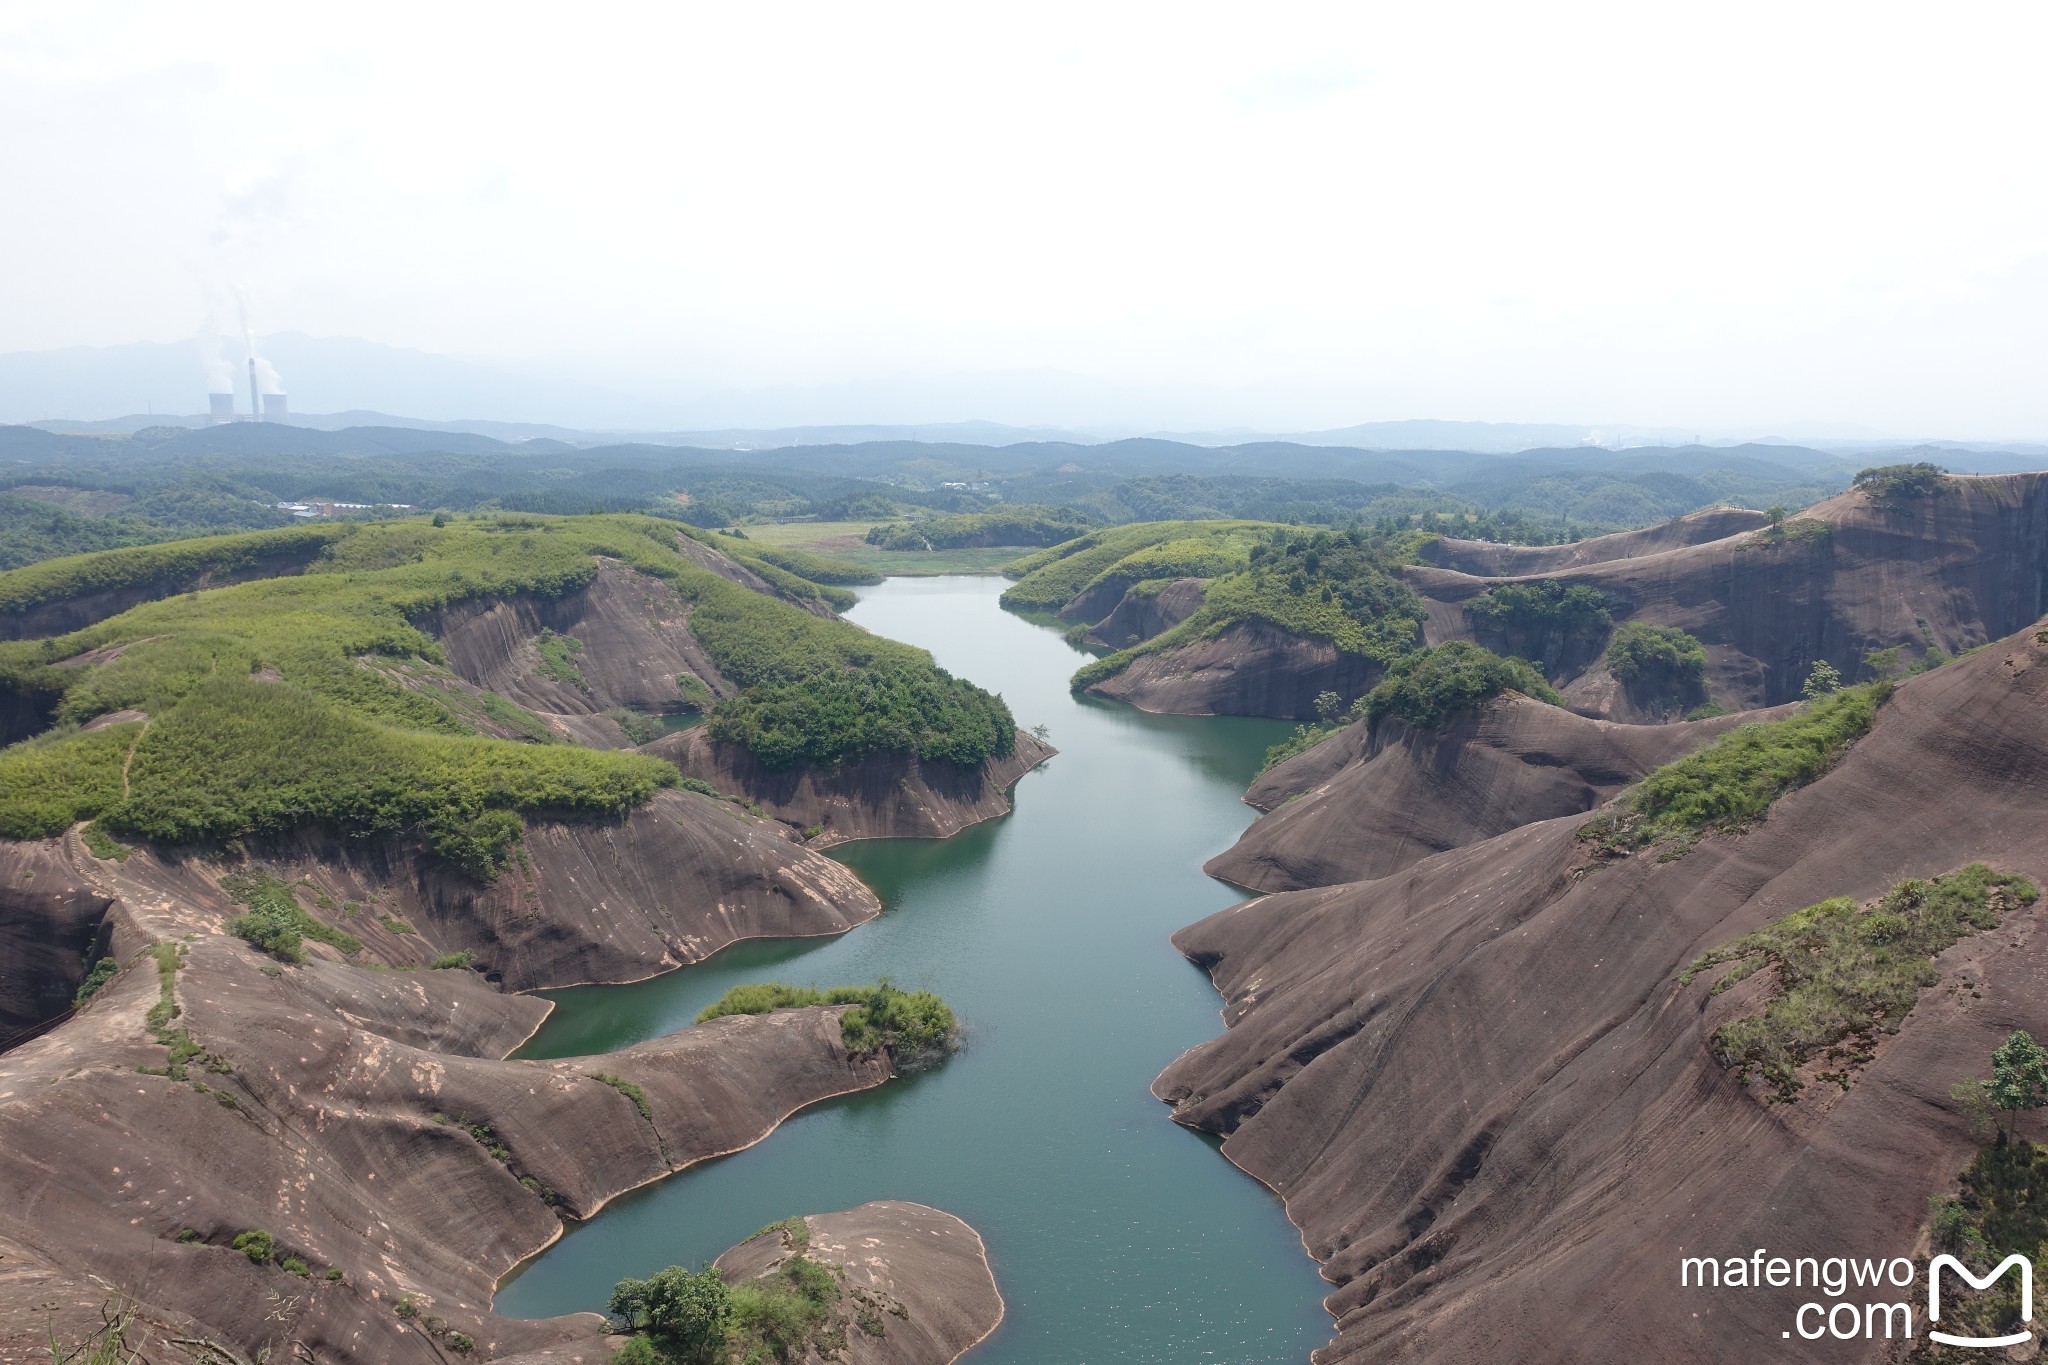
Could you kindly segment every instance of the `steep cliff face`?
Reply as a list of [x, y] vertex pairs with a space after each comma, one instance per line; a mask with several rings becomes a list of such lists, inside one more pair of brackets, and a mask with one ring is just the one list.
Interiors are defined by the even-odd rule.
[[[421, 626], [442, 644], [452, 671], [471, 684], [495, 692], [544, 718], [565, 737], [603, 747], [627, 747], [632, 741], [601, 712], [619, 707], [651, 714], [669, 714], [698, 709], [735, 692], [688, 630], [688, 610], [667, 583], [613, 562], [602, 562], [595, 580], [584, 589], [553, 599], [525, 596], [465, 602], [432, 614]], [[556, 646], [561, 662], [543, 657], [544, 632], [575, 643]]]
[[1270, 812], [1204, 868], [1210, 875], [1254, 891], [1281, 891], [1385, 877], [1433, 854], [1479, 841], [1533, 822], [1591, 810], [1652, 769], [1691, 750], [1739, 723], [1774, 717], [1775, 712], [1750, 713], [1677, 725], [1624, 725], [1589, 719], [1517, 694], [1455, 718], [1441, 731], [1421, 730], [1395, 718], [1373, 731], [1358, 723], [1263, 774], [1246, 793], [1247, 803]]
[[[1607, 596], [1614, 616], [1684, 629], [1708, 647], [1710, 692], [1722, 704], [1742, 709], [1794, 700], [1815, 661], [1826, 660], [1848, 677], [1863, 676], [1865, 653], [1901, 645], [1908, 660], [1937, 647], [1953, 654], [2011, 633], [2048, 610], [2048, 474], [1950, 477], [1933, 496], [1887, 500], [1856, 490], [1809, 508], [1777, 538], [1764, 531], [1746, 531], [1709, 542], [1542, 572], [1537, 577], [1590, 586]], [[1519, 581], [1416, 566], [1405, 573], [1430, 610], [1425, 632], [1429, 643], [1474, 638], [1463, 605], [1500, 582]], [[1595, 680], [1575, 690], [1574, 676], [1558, 676], [1574, 704], [1591, 710], [1613, 696]]]
[[778, 770], [768, 768], [743, 747], [713, 739], [701, 729], [666, 736], [641, 750], [674, 763], [684, 774], [754, 801], [767, 813], [795, 830], [817, 831], [808, 838], [814, 846], [875, 837], [939, 838], [1010, 811], [1009, 791], [1020, 778], [1057, 751], [1027, 732], [1018, 732], [1013, 754], [964, 769], [943, 761], [924, 762], [908, 754], [882, 754], [831, 769], [809, 764]]
[[1352, 698], [1369, 689], [1382, 670], [1375, 662], [1341, 652], [1328, 642], [1299, 638], [1260, 620], [1231, 626], [1213, 637], [1201, 638], [1175, 649], [1141, 656], [1120, 672], [1087, 688], [1091, 693], [1127, 702], [1149, 712], [1172, 714], [1263, 716], [1297, 720], [1313, 718], [1315, 696], [1327, 690]]
[[[72, 1021], [0, 1058], [0, 1238], [11, 1269], [0, 1280], [0, 1356], [27, 1360], [54, 1329], [73, 1341], [93, 1325], [112, 1285], [142, 1299], [150, 1331], [218, 1340], [247, 1355], [370, 1363], [463, 1350], [467, 1337], [477, 1358], [599, 1338], [603, 1324], [593, 1313], [535, 1323], [494, 1317], [488, 1307], [497, 1278], [559, 1235], [562, 1217], [586, 1217], [621, 1192], [758, 1140], [791, 1112], [818, 1099], [883, 1083], [888, 1059], [847, 1055], [834, 1008], [723, 1019], [598, 1058], [535, 1062], [497, 1060], [538, 1026], [545, 1004], [499, 994], [471, 972], [374, 973], [322, 959], [282, 968], [220, 933], [165, 937], [182, 924], [123, 907], [115, 947], [129, 966]], [[144, 1015], [164, 998], [176, 1001], [180, 1048], [160, 1044]], [[272, 1235], [276, 1251], [260, 1265], [231, 1244], [256, 1228]], [[174, 969], [162, 974], [148, 942], [166, 944]]]
[[90, 966], [90, 954], [112, 898], [63, 875], [65, 868], [46, 857], [37, 846], [0, 841], [0, 1047], [20, 1034], [65, 1012]]
[[[315, 915], [363, 942], [372, 959], [403, 967], [467, 949], [479, 968], [510, 991], [635, 980], [701, 960], [736, 941], [761, 937], [809, 937], [841, 933], [879, 913], [877, 897], [846, 868], [800, 845], [782, 825], [690, 791], [664, 791], [619, 821], [530, 821], [520, 855], [492, 884], [481, 884], [401, 841], [350, 842], [310, 831], [249, 843], [250, 858], [325, 901]], [[13, 871], [0, 895], [0, 925], [34, 950], [0, 961], [0, 999], [67, 1002], [84, 968], [76, 949], [90, 943], [107, 908], [117, 900], [148, 905], [198, 931], [213, 932], [239, 912], [219, 883], [243, 864], [190, 858], [175, 850], [137, 849], [118, 864], [93, 857], [75, 834], [32, 843], [0, 843], [0, 872]]]
[[1156, 636], [1189, 618], [1203, 604], [1205, 579], [1183, 577], [1153, 592], [1142, 592], [1135, 588], [1125, 592], [1110, 612], [1092, 627], [1088, 636], [1090, 643], [1109, 649], [1125, 648]]
[[1676, 859], [1653, 850], [1595, 867], [1576, 816], [1540, 821], [1371, 880], [1265, 896], [1183, 929], [1175, 944], [1209, 970], [1226, 1001], [1227, 1033], [1179, 1058], [1154, 1085], [1182, 1122], [1225, 1135], [1224, 1154], [1278, 1191], [1334, 1288], [1337, 1339], [1316, 1356], [1322, 1362], [1534, 1360], [1588, 1362], [1834, 1360], [1845, 1347], [1785, 1335], [1807, 1290], [1679, 1291], [1679, 1255], [1910, 1254], [1934, 1192], [1977, 1147], [1947, 1092], [2013, 1028], [2048, 1029], [2048, 947], [2032, 910], [2008, 910], [1996, 931], [1971, 935], [1935, 960], [1942, 977], [1844, 1088], [1815, 1082], [1791, 1104], [1767, 1104], [1712, 1060], [1705, 1040], [1738, 1002], [1676, 977], [1697, 954], [1828, 897], [1874, 898], [1902, 878], [1939, 875], [1976, 860], [2041, 881], [2047, 875], [2048, 629], [2033, 628], [1900, 687], [1869, 732], [1827, 776], [1779, 800], [1763, 822], [1738, 835], [1712, 835]]

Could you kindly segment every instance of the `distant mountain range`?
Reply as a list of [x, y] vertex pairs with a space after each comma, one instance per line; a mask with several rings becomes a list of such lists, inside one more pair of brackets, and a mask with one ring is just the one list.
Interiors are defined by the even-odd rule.
[[[690, 404], [666, 403], [571, 378], [352, 339], [282, 333], [260, 339], [259, 351], [284, 378], [294, 425], [323, 430], [376, 426], [471, 433], [511, 441], [547, 438], [583, 447], [628, 442], [737, 450], [902, 440], [992, 446], [1041, 441], [1086, 445], [1150, 436], [1198, 446], [1235, 446], [1270, 441], [1383, 450], [1456, 450], [1499, 454], [1539, 448], [1783, 444], [1838, 450], [1877, 450], [1919, 444], [1839, 426], [1800, 423], [1781, 431], [1697, 431], [1667, 427], [1406, 420], [1302, 431], [1241, 428], [1162, 430], [1100, 424], [1042, 425], [989, 421], [789, 424], [786, 419], [818, 412], [909, 411], [936, 406], [1000, 412], [1031, 408], [1031, 394], [1043, 392], [1047, 411], [1069, 411], [1068, 391], [1087, 388], [1091, 399], [1081, 409], [1105, 409], [1100, 383], [1050, 371], [944, 376], [920, 384], [902, 380], [718, 392]], [[128, 434], [153, 425], [203, 425], [207, 384], [193, 343], [148, 343], [0, 354], [0, 420], [69, 433]], [[2048, 454], [2048, 444], [2036, 442], [1940, 442], [1953, 449]], [[246, 413], [250, 395], [238, 389], [234, 406]]]

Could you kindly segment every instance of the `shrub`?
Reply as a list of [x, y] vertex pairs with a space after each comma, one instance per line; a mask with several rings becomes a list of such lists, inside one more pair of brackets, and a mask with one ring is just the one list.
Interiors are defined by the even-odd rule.
[[81, 840], [94, 856], [103, 860], [124, 861], [130, 856], [131, 850], [108, 835], [98, 822], [94, 821], [86, 825], [80, 832]]
[[1943, 489], [1947, 468], [1928, 462], [1915, 462], [1864, 468], [1854, 476], [1853, 487], [1867, 492], [1877, 499], [1888, 502], [1936, 495]]
[[232, 1248], [245, 1254], [250, 1261], [259, 1265], [267, 1263], [272, 1257], [275, 1247], [275, 1238], [267, 1230], [253, 1229], [238, 1234], [232, 1241]]
[[1344, 729], [1343, 723], [1330, 723], [1297, 725], [1288, 738], [1268, 748], [1259, 769], [1260, 775], [1288, 759], [1307, 751]]
[[1475, 644], [1455, 640], [1397, 661], [1363, 701], [1364, 716], [1371, 727], [1392, 715], [1424, 729], [1441, 729], [1453, 716], [1476, 708], [1507, 691], [1516, 691], [1552, 705], [1562, 705], [1562, 698], [1533, 666], [1524, 660], [1499, 656]]
[[657, 1354], [681, 1365], [712, 1365], [723, 1352], [733, 1318], [732, 1294], [715, 1268], [706, 1265], [696, 1272], [673, 1265], [646, 1279], [622, 1279], [615, 1287], [606, 1306], [616, 1325], [643, 1333]]
[[1708, 664], [1705, 648], [1697, 638], [1682, 630], [1631, 621], [1616, 631], [1605, 652], [1610, 671], [1619, 681], [1675, 691], [1698, 687], [1704, 680]]
[[1719, 737], [1712, 745], [1657, 769], [1622, 797], [1616, 808], [1581, 828], [1581, 837], [1599, 842], [1605, 851], [1621, 853], [1670, 836], [1692, 836], [1712, 828], [1735, 829], [1761, 820], [1777, 798], [1820, 777], [1873, 725], [1877, 708], [1890, 694], [1892, 684], [1881, 682], [1841, 690], [1807, 704], [1800, 712], [1781, 720], [1743, 725]]
[[560, 634], [544, 627], [534, 643], [540, 659], [537, 670], [541, 675], [570, 684], [587, 692], [588, 688], [575, 660], [584, 650], [584, 644], [574, 637]]
[[81, 1007], [102, 987], [119, 972], [119, 963], [114, 957], [101, 957], [86, 975], [75, 993], [73, 1004], [74, 1008]]
[[310, 1268], [305, 1261], [297, 1257], [286, 1257], [280, 1263], [281, 1268], [287, 1272], [303, 1278], [310, 1278], [311, 1274]]
[[179, 945], [161, 941], [148, 950], [157, 962], [159, 978], [159, 1000], [145, 1016], [145, 1026], [153, 1031], [162, 1029], [181, 1012], [175, 1001], [175, 974], [183, 964], [183, 950]]
[[445, 970], [468, 969], [474, 965], [474, 954], [469, 950], [460, 950], [435, 957], [428, 965], [431, 970]]
[[1761, 1010], [1720, 1025], [1709, 1041], [1715, 1057], [1742, 1079], [1761, 1077], [1777, 1101], [1791, 1101], [1804, 1084], [1798, 1070], [1817, 1056], [1843, 1063], [1829, 1078], [1848, 1088], [1848, 1069], [1868, 1059], [1878, 1033], [1895, 1033], [1923, 990], [1940, 979], [1932, 958], [1969, 934], [1997, 927], [2003, 911], [2034, 903], [2038, 892], [2025, 878], [1997, 873], [1979, 863], [1943, 877], [1900, 882], [1866, 911], [1844, 896], [1814, 904], [1694, 960], [1679, 978], [1683, 985], [1713, 967], [1735, 964], [1713, 984], [1716, 995], [1767, 966], [1775, 973], [1770, 997]]
[[643, 1119], [652, 1122], [651, 1108], [643, 1089], [637, 1084], [610, 1073], [590, 1073], [589, 1078], [615, 1089], [633, 1103]]
[[698, 1024], [731, 1014], [764, 1014], [780, 1009], [824, 1005], [856, 1005], [841, 1016], [842, 1036], [850, 1052], [863, 1056], [886, 1048], [899, 1063], [931, 1059], [956, 1045], [957, 1022], [950, 1008], [930, 991], [904, 992], [885, 979], [871, 986], [842, 986], [827, 990], [776, 983], [737, 985], [698, 1014]]
[[1557, 580], [1542, 580], [1534, 582], [1502, 584], [1465, 604], [1464, 611], [1474, 624], [1530, 632], [1558, 632], [1570, 635], [1591, 635], [1608, 628], [1612, 619], [1604, 594], [1584, 584], [1566, 584]]
[[229, 923], [229, 931], [282, 962], [295, 963], [305, 961], [300, 944], [305, 937], [328, 944], [350, 957], [361, 951], [360, 940], [320, 922], [302, 908], [290, 886], [268, 873], [240, 874], [223, 879], [222, 886], [236, 903], [248, 906], [248, 911]]

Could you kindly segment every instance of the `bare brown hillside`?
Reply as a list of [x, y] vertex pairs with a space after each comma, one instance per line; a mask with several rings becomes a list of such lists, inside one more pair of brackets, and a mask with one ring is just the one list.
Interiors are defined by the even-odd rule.
[[[1513, 578], [1489, 578], [1429, 567], [1411, 567], [1406, 576], [1429, 607], [1428, 642], [1475, 638], [1463, 605], [1501, 582], [1543, 578], [1592, 587], [1607, 596], [1614, 618], [1682, 628], [1706, 644], [1710, 662], [1708, 689], [1716, 701], [1738, 710], [1794, 700], [1815, 661], [1827, 660], [1847, 678], [1865, 676], [1864, 655], [1898, 645], [1908, 661], [1938, 649], [1954, 654], [2009, 634], [2048, 612], [2048, 473], [1947, 477], [1938, 495], [1890, 501], [1856, 490], [1818, 504], [1789, 521], [1783, 536], [1752, 530], [1659, 552]], [[1597, 660], [1582, 673], [1553, 676], [1577, 708], [1603, 714], [1614, 706], [1616, 689]]]
[[[116, 1287], [142, 1299], [166, 1332], [217, 1339], [251, 1357], [297, 1342], [320, 1361], [379, 1362], [423, 1355], [422, 1330], [462, 1355], [449, 1332], [470, 1338], [478, 1358], [601, 1336], [595, 1314], [526, 1323], [489, 1313], [495, 1280], [559, 1235], [563, 1216], [586, 1217], [618, 1193], [760, 1139], [795, 1108], [888, 1079], [888, 1060], [847, 1056], [834, 1008], [722, 1019], [594, 1059], [498, 1061], [541, 1021], [544, 1003], [500, 994], [471, 972], [369, 973], [321, 959], [281, 968], [234, 938], [203, 933], [184, 946], [168, 988], [195, 1053], [178, 1062], [144, 1018], [160, 998], [160, 966], [144, 945], [181, 943], [184, 917], [122, 905], [113, 944], [128, 968], [67, 1025], [0, 1057], [0, 1244], [9, 1256], [0, 1283], [0, 1359], [30, 1360], [52, 1329], [75, 1341]], [[261, 1265], [230, 1245], [252, 1228], [272, 1234], [277, 1252]], [[591, 1078], [598, 1071], [639, 1087], [649, 1114], [615, 1086]]]
[[1591, 810], [1652, 769], [1747, 721], [1770, 718], [1775, 712], [1750, 713], [1674, 725], [1625, 725], [1595, 720], [1519, 695], [1508, 695], [1433, 732], [1391, 718], [1374, 732], [1359, 722], [1263, 774], [1246, 793], [1247, 803], [1271, 812], [1204, 867], [1210, 875], [1254, 891], [1279, 891], [1385, 877], [1433, 854], [1491, 837], [1532, 822]]
[[1809, 1287], [1707, 1294], [1676, 1288], [1679, 1255], [1746, 1256], [1753, 1247], [1813, 1255], [1911, 1255], [1928, 1203], [1977, 1147], [1947, 1093], [2013, 1028], [2048, 1031], [2048, 942], [2035, 932], [2038, 911], [2009, 911], [1999, 930], [1970, 936], [1937, 959], [1942, 978], [1845, 1090], [1815, 1083], [1793, 1104], [1771, 1105], [1727, 1075], [1705, 1050], [1706, 1036], [1736, 1002], [1676, 976], [1699, 953], [1828, 896], [1875, 897], [1903, 878], [1939, 875], [1974, 861], [2048, 880], [2048, 630], [2037, 626], [1900, 687], [1868, 734], [1822, 779], [1783, 798], [1747, 833], [1706, 837], [1680, 858], [1651, 850], [1595, 867], [1574, 815], [1536, 822], [1371, 880], [1266, 896], [1209, 917], [1174, 938], [1225, 995], [1227, 1033], [1179, 1058], [1154, 1084], [1181, 1122], [1228, 1136], [1223, 1153], [1278, 1191], [1329, 1281], [1338, 1334], [1319, 1361], [1751, 1361], [1855, 1358], [1849, 1347], [1782, 1336]]

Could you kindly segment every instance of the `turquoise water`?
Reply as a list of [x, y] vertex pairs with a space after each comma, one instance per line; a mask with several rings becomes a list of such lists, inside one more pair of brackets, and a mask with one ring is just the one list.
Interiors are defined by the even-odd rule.
[[1045, 724], [1060, 754], [1018, 784], [1014, 813], [944, 840], [871, 840], [836, 851], [884, 900], [884, 915], [836, 940], [742, 944], [703, 964], [635, 985], [553, 991], [559, 1008], [521, 1056], [559, 1056], [606, 1051], [682, 1027], [733, 983], [773, 979], [827, 985], [887, 976], [942, 993], [963, 1020], [964, 1049], [938, 1070], [803, 1111], [758, 1145], [620, 1198], [509, 1280], [497, 1298], [498, 1311], [526, 1317], [601, 1308], [616, 1279], [704, 1259], [787, 1214], [837, 1210], [878, 1198], [912, 1199], [960, 1214], [982, 1233], [1009, 1310], [1001, 1329], [969, 1358], [977, 1365], [1011, 1362], [1301, 1361], [1330, 1335], [1321, 1282], [1275, 1198], [1219, 1155], [1212, 1140], [1177, 1127], [1147, 1087], [1179, 1052], [1219, 1032], [1218, 1000], [1204, 976], [1171, 949], [1169, 933], [1238, 897], [1199, 871], [1254, 815], [1238, 799], [1265, 749], [1290, 729], [1279, 721], [1154, 716], [1069, 695], [1066, 681], [1084, 657], [1051, 631], [1000, 611], [994, 578], [896, 579], [866, 591], [849, 617], [876, 632], [931, 649], [945, 668], [1005, 695], [1021, 725]]

